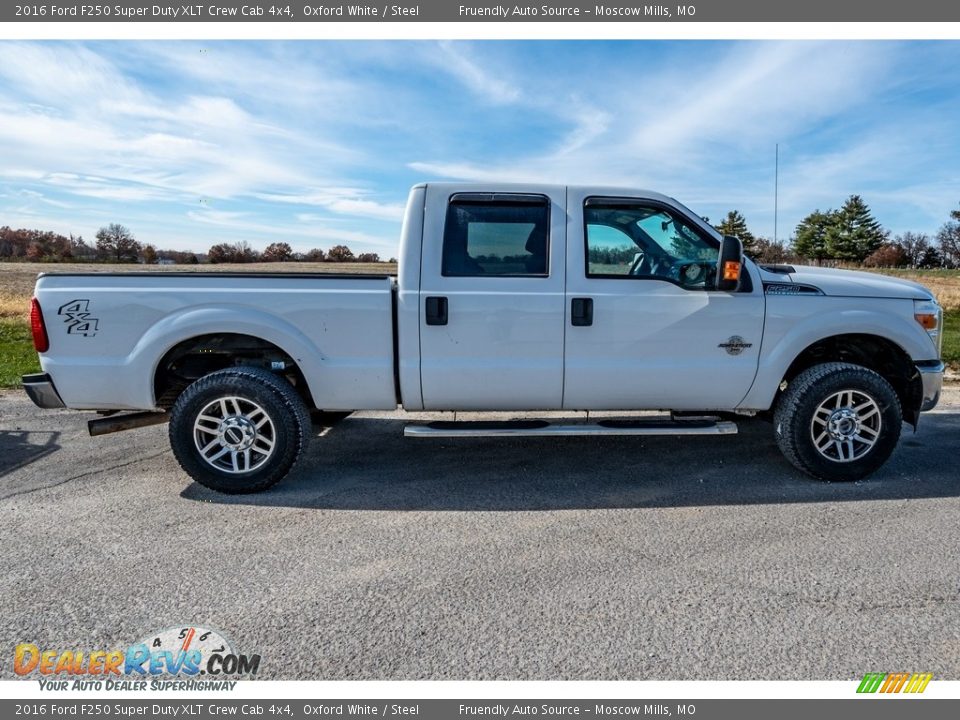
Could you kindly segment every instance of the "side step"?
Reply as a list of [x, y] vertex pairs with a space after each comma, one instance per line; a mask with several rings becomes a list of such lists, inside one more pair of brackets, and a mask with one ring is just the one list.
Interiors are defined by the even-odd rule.
[[542, 420], [439, 422], [424, 424], [409, 424], [404, 428], [405, 437], [427, 437], [442, 438], [465, 437], [546, 437], [569, 436], [625, 436], [724, 435], [736, 434], [738, 430], [736, 423], [726, 421], [690, 420], [671, 421], [654, 419], [604, 420], [587, 424], [553, 424]]

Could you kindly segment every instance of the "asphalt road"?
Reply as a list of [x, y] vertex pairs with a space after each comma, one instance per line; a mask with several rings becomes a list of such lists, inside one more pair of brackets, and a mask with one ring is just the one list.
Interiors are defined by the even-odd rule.
[[188, 481], [166, 446], [166, 427], [153, 427], [101, 438], [88, 438], [83, 413], [38, 411], [18, 393], [0, 394], [0, 677], [12, 677], [13, 645], [22, 642], [63, 649], [124, 647], [155, 630], [191, 623], [218, 628], [244, 653], [261, 653], [261, 679], [851, 679], [870, 671], [927, 671], [939, 679], [960, 679], [960, 394], [950, 391], [938, 412], [924, 416], [919, 433], [905, 434], [892, 461], [870, 480], [854, 484], [821, 484], [794, 471], [777, 453], [769, 424], [747, 420], [735, 437], [623, 439], [451, 440], [403, 439], [400, 414], [356, 415], [313, 443], [308, 459], [282, 484], [260, 496], [220, 496]]

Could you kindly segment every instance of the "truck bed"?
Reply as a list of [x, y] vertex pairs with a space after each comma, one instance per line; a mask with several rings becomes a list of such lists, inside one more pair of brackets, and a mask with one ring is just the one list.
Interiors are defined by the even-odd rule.
[[50, 341], [50, 349], [41, 355], [41, 367], [50, 375], [67, 407], [82, 409], [155, 409], [153, 377], [160, 361], [173, 347], [200, 335], [229, 333], [261, 338], [279, 347], [298, 364], [317, 407], [330, 410], [393, 409], [397, 404], [394, 363], [393, 279], [392, 275], [204, 272], [128, 272], [120, 273], [52, 273], [39, 275], [36, 291]]

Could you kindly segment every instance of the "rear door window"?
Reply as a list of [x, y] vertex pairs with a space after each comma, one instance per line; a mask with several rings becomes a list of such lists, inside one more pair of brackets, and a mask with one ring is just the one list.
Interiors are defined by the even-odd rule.
[[521, 276], [548, 277], [549, 224], [549, 202], [546, 197], [531, 195], [480, 195], [462, 194], [453, 196], [448, 206], [444, 230], [442, 264], [442, 276]]

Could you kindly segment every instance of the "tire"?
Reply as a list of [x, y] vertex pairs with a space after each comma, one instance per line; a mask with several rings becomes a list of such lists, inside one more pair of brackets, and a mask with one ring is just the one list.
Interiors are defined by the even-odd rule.
[[176, 401], [170, 414], [169, 437], [174, 455], [185, 472], [198, 483], [213, 490], [228, 494], [255, 493], [269, 488], [287, 475], [306, 449], [311, 433], [310, 415], [302, 399], [286, 380], [264, 369], [251, 367], [237, 367], [214, 372], [199, 379], [186, 388]]
[[846, 363], [824, 363], [809, 368], [793, 379], [778, 401], [774, 413], [774, 425], [777, 444], [788, 461], [802, 471], [818, 479], [829, 481], [855, 481], [870, 475], [885, 463], [895, 448], [900, 436], [902, 425], [902, 412], [897, 394], [888, 382], [877, 373], [864, 367]]

